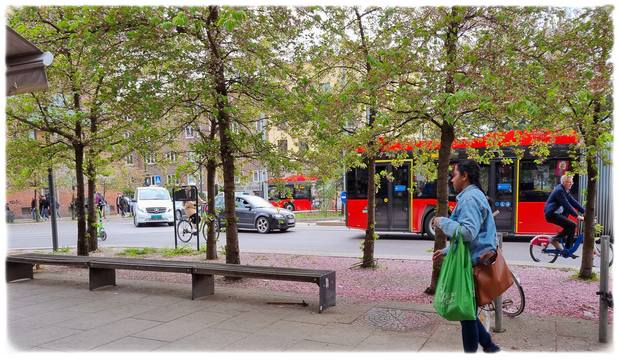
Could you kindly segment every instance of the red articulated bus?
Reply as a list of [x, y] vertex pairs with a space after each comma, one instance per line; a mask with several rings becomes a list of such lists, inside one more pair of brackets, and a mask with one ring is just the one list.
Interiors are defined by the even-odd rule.
[[294, 211], [312, 210], [313, 199], [312, 194], [312, 188], [315, 186], [317, 178], [313, 177], [307, 177], [303, 175], [295, 175], [282, 178], [270, 179], [268, 189], [269, 199], [273, 205], [279, 207]]
[[[503, 133], [492, 133], [473, 140], [458, 140], [453, 143], [454, 159], [465, 158], [467, 148], [482, 149], [491, 144], [499, 144], [504, 154], [504, 158], [513, 158], [512, 164], [504, 164], [500, 158], [493, 159], [487, 164], [481, 164], [481, 184], [485, 193], [489, 196], [493, 211], [500, 210], [495, 219], [498, 231], [514, 235], [555, 234], [560, 228], [545, 221], [543, 207], [548, 196], [565, 172], [571, 169], [569, 150], [578, 142], [575, 135], [560, 135], [545, 131], [511, 131]], [[392, 174], [392, 179], [381, 178], [375, 201], [376, 230], [382, 232], [401, 232], [424, 233], [434, 236], [430, 223], [434, 215], [437, 202], [436, 195], [436, 181], [429, 181], [422, 176], [414, 174], [412, 170], [415, 160], [411, 151], [414, 147], [424, 147], [439, 148], [439, 142], [421, 141], [416, 143], [408, 144], [397, 143], [386, 146], [384, 151], [408, 151], [409, 157], [400, 167], [393, 166], [391, 160], [376, 160], [376, 172], [386, 171]], [[355, 168], [348, 171], [346, 178], [346, 224], [348, 228], [367, 229], [367, 169]], [[535, 163], [536, 157], [530, 153], [530, 144], [544, 142], [550, 146], [550, 154], [542, 164]], [[576, 199], [580, 190], [579, 177], [574, 176], [575, 184], [570, 191]], [[449, 205], [453, 209], [456, 194], [450, 188]], [[524, 155], [521, 159], [517, 159], [514, 150], [518, 148], [525, 150]]]

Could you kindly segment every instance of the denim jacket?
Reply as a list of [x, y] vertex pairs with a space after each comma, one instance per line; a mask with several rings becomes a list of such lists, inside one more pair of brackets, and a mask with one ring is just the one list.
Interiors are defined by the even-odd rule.
[[[481, 255], [491, 250], [496, 250], [496, 228], [491, 209], [483, 192], [474, 185], [469, 185], [456, 197], [457, 205], [449, 218], [440, 218], [438, 226], [449, 238], [453, 238], [456, 234], [457, 229], [460, 225], [464, 243], [469, 241], [472, 265], [476, 266]], [[449, 246], [442, 250], [444, 256], [449, 252]]]

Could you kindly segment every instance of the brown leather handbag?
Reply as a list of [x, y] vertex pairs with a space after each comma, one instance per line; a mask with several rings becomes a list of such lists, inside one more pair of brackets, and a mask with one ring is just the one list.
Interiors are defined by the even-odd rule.
[[481, 256], [479, 264], [473, 267], [473, 271], [475, 283], [476, 301], [478, 306], [489, 304], [498, 296], [507, 290], [514, 282], [510, 271], [499, 248], [496, 252], [489, 252]]

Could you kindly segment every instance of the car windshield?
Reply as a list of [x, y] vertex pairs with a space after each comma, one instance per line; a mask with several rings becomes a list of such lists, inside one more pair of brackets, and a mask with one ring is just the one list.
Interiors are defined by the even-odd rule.
[[271, 203], [264, 199], [260, 197], [256, 196], [245, 196], [244, 198], [251, 206], [255, 208], [274, 207]]
[[138, 199], [141, 200], [170, 200], [170, 196], [167, 190], [160, 188], [148, 188], [144, 189], [140, 189]]

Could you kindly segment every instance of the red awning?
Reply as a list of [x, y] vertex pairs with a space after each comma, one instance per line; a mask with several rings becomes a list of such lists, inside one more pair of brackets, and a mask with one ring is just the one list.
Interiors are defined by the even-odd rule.
[[48, 52], [43, 52], [8, 26], [6, 28], [6, 86], [7, 96], [47, 89], [48, 83], [44, 68], [52, 63], [53, 55]]

